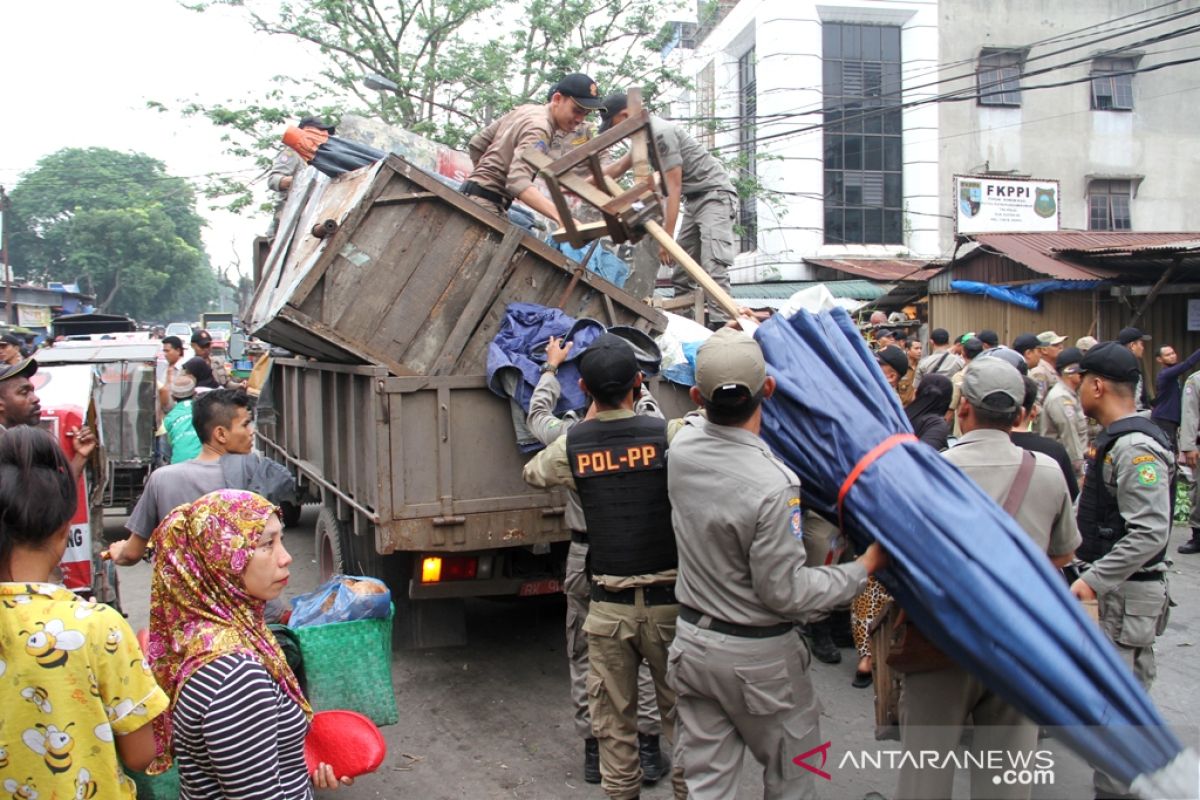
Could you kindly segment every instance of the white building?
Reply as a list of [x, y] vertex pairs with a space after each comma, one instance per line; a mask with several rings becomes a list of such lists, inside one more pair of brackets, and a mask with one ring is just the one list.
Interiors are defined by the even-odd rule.
[[[1147, 70], [1163, 62], [1200, 56], [1200, 34], [1186, 30], [1200, 22], [1200, 0], [1186, 0], [1167, 6], [1142, 0], [1009, 0], [985, 4], [977, 0], [699, 0], [695, 49], [680, 51], [695, 88], [671, 104], [669, 116], [695, 121], [694, 133], [726, 154], [739, 154], [742, 180], [758, 180], [767, 196], [742, 206], [743, 241], [730, 276], [734, 283], [810, 280], [829, 277], [828, 267], [862, 278], [907, 274], [911, 265], [950, 257], [955, 247], [953, 175], [987, 173], [1059, 180], [1062, 228], [1158, 231], [1200, 230], [1200, 205], [1186, 201], [1200, 178], [1200, 165], [1187, 148], [1200, 128], [1199, 64]], [[872, 276], [854, 266], [869, 259]]]

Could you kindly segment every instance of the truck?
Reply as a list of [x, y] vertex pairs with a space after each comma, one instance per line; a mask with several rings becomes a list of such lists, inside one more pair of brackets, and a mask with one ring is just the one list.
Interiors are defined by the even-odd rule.
[[[516, 444], [511, 403], [487, 388], [487, 351], [512, 301], [560, 308], [570, 316], [630, 326], [652, 334], [665, 328], [665, 316], [518, 227], [485, 210], [404, 158], [392, 154], [374, 165], [331, 179], [309, 168], [296, 178], [244, 323], [249, 332], [292, 355], [274, 358], [257, 406], [257, 437], [261, 451], [290, 468], [310, 498], [321, 505], [314, 534], [321, 577], [342, 573], [377, 576], [388, 582], [396, 608], [396, 646], [425, 647], [465, 643], [465, 597], [518, 597], [559, 592], [570, 534], [563, 521], [565, 495], [527, 486], [520, 475], [527, 457]], [[680, 413], [689, 405], [683, 390], [661, 382], [653, 390], [667, 413]]]

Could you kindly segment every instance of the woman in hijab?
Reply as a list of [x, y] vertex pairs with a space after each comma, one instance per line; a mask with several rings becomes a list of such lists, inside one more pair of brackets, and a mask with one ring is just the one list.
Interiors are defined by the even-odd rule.
[[923, 442], [940, 451], [947, 450], [950, 427], [945, 418], [952, 398], [953, 386], [950, 379], [940, 373], [931, 373], [924, 376], [916, 391], [915, 397], [905, 410], [916, 436]]
[[336, 779], [327, 763], [308, 775], [303, 746], [312, 711], [264, 619], [265, 602], [277, 598], [287, 583], [291, 558], [282, 543], [279, 510], [262, 496], [246, 491], [218, 490], [171, 512], [152, 535], [156, 553], [151, 592], [151, 612], [148, 654], [156, 678], [171, 700], [170, 711], [155, 720], [156, 757], [148, 772], [160, 773], [176, 760], [181, 778], [181, 800], [231, 799], [246, 800], [308, 800], [314, 789], [353, 783], [351, 778]]

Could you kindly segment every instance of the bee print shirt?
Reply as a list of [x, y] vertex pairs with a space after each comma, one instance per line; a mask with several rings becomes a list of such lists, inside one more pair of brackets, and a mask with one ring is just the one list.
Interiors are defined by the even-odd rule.
[[137, 731], [168, 707], [168, 698], [157, 685], [129, 625], [119, 613], [105, 605], [84, 601], [63, 587], [50, 584], [0, 583], [0, 789], [0, 797], [83, 798], [135, 798], [135, 788], [120, 766], [113, 737]]

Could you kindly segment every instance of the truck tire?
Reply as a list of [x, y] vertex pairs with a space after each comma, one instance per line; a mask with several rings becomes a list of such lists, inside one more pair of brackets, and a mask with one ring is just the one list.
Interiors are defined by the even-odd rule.
[[299, 522], [302, 511], [302, 506], [298, 504], [287, 502], [280, 503], [281, 521], [284, 528], [290, 528], [296, 526]]
[[322, 584], [334, 575], [346, 573], [344, 526], [331, 508], [326, 507], [321, 509], [315, 525], [315, 553], [317, 559], [319, 580]]

